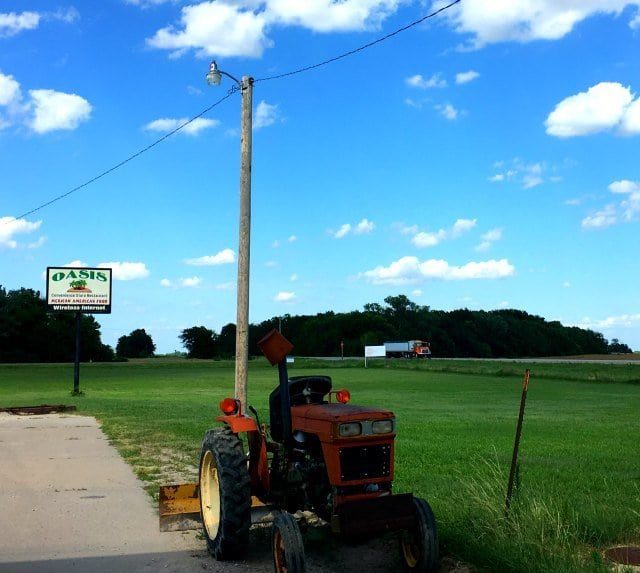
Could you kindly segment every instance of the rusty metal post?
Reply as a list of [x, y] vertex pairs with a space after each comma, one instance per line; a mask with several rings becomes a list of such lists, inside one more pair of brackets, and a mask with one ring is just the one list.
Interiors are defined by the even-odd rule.
[[505, 515], [509, 511], [513, 489], [514, 480], [516, 473], [520, 440], [526, 402], [526, 398], [527, 394], [530, 376], [530, 370], [526, 369], [523, 383], [520, 406], [513, 451], [506, 499], [505, 506]]
[[251, 196], [252, 105], [253, 77], [243, 76], [241, 84], [242, 100], [241, 131], [241, 158], [239, 236], [238, 259], [236, 340], [235, 385], [235, 397], [242, 403], [242, 412], [246, 411], [247, 405], [248, 352], [249, 332], [249, 288], [250, 252]]

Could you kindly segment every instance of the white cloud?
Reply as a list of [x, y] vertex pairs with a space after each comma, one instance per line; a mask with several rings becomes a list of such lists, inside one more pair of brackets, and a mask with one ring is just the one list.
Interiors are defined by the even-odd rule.
[[629, 87], [625, 87], [616, 82], [601, 82], [585, 91], [566, 98], [556, 105], [545, 121], [547, 134], [563, 138], [588, 135], [604, 131], [616, 129], [621, 133], [630, 135], [640, 133], [640, 100], [633, 101], [634, 95]]
[[501, 301], [500, 301], [497, 306], [499, 308], [508, 308], [509, 306], [509, 302], [505, 300]]
[[229, 248], [226, 248], [214, 255], [205, 256], [187, 259], [184, 262], [189, 265], [198, 266], [215, 266], [225, 264], [231, 264], [235, 262], [235, 254], [233, 250]]
[[271, 260], [269, 260], [265, 262], [264, 265], [266, 268], [276, 268], [279, 266], [277, 261]]
[[20, 13], [13, 12], [7, 13], [0, 13], [0, 37], [9, 37], [17, 34], [25, 30], [32, 30], [38, 27], [41, 17], [38, 12], [25, 11]]
[[410, 77], [406, 78], [405, 83], [410, 86], [421, 89], [442, 88], [447, 86], [446, 80], [442, 78], [440, 73], [436, 73], [429, 78], [424, 78], [421, 74], [417, 74]]
[[66, 267], [89, 267], [88, 263], [85, 262], [81, 260], [77, 259], [78, 260], [73, 260], [61, 266]]
[[295, 235], [290, 235], [287, 240], [288, 242], [292, 243], [297, 241], [297, 236]]
[[622, 216], [625, 221], [631, 221], [637, 218], [638, 215], [640, 215], [640, 192], [632, 192], [626, 199], [621, 202], [620, 206], [622, 210]]
[[421, 289], [413, 289], [411, 293], [412, 295], [417, 297], [422, 296], [423, 292]]
[[29, 90], [34, 114], [28, 125], [37, 133], [45, 133], [57, 130], [72, 130], [77, 128], [81, 122], [88, 120], [91, 114], [92, 106], [87, 100], [76, 94], [69, 94], [48, 89]]
[[[387, 17], [395, 12], [403, 0], [346, 0], [338, 2], [331, 0], [306, 0], [302, 2], [287, 0], [219, 0], [201, 2], [197, 4], [183, 7], [179, 24], [160, 29], [147, 42], [151, 47], [170, 50], [177, 56], [192, 49], [202, 56], [235, 56], [258, 57], [274, 43], [266, 35], [267, 28], [275, 26], [299, 26], [317, 32], [353, 31], [375, 28]], [[128, 0], [139, 4], [157, 3], [161, 0]]]
[[265, 49], [273, 43], [264, 35], [267, 22], [265, 13], [246, 9], [242, 6], [220, 0], [190, 5], [183, 7], [180, 22], [177, 27], [171, 26], [158, 30], [153, 37], [147, 39], [147, 44], [155, 48], [171, 50], [175, 56], [193, 48], [202, 56], [237, 56], [260, 57]]
[[260, 101], [256, 109], [255, 115], [253, 119], [253, 128], [258, 129], [272, 125], [278, 120], [278, 106], [266, 103], [265, 101]]
[[186, 278], [181, 278], [180, 281], [181, 286], [186, 287], [195, 287], [199, 286], [202, 282], [202, 278], [195, 276], [194, 277]]
[[42, 236], [35, 241], [27, 244], [27, 248], [31, 249], [35, 249], [41, 247], [46, 241], [46, 237]]
[[160, 285], [166, 288], [171, 288], [173, 285], [172, 281], [166, 278], [162, 278], [160, 282]]
[[21, 98], [20, 88], [20, 84], [16, 81], [12, 75], [5, 75], [0, 72], [0, 106], [7, 106], [17, 101]]
[[359, 276], [376, 285], [402, 285], [419, 283], [428, 280], [452, 280], [495, 279], [514, 275], [515, 269], [506, 259], [477, 262], [469, 262], [461, 266], [450, 265], [447, 261], [440, 259], [430, 259], [422, 261], [413, 256], [405, 256], [391, 263], [388, 267], [380, 266], [360, 274]]
[[443, 105], [436, 105], [435, 107], [445, 119], [452, 121], [457, 119], [459, 114], [459, 110], [458, 110], [451, 104], [448, 103]]
[[235, 287], [235, 283], [233, 282], [224, 282], [226, 283], [221, 283], [216, 285], [215, 287], [217, 290], [226, 291], [230, 291], [234, 289]]
[[608, 188], [612, 193], [617, 194], [628, 194], [640, 191], [640, 182], [637, 182], [629, 180], [619, 180], [611, 183]]
[[635, 15], [634, 17], [629, 23], [630, 28], [636, 30], [636, 29], [640, 29], [640, 10], [638, 10]]
[[275, 296], [273, 300], [277, 302], [290, 302], [296, 299], [296, 296], [294, 292], [288, 291], [279, 291]]
[[114, 280], [119, 280], [126, 281], [147, 278], [150, 273], [145, 264], [141, 262], [103, 262], [96, 265], [100, 268], [111, 268]]
[[30, 222], [23, 218], [17, 219], [15, 217], [5, 216], [0, 218], [0, 247], [4, 247], [12, 249], [18, 247], [18, 243], [14, 237], [19, 234], [28, 234], [40, 228], [42, 221], [38, 221]]
[[[509, 182], [515, 182], [521, 185], [523, 189], [530, 189], [540, 185], [546, 181], [545, 176], [550, 167], [544, 162], [528, 163], [517, 157], [507, 161], [494, 162], [494, 167], [503, 169], [489, 178], [489, 181], [496, 183]], [[560, 179], [556, 176], [549, 176], [548, 180], [557, 182]], [[551, 166], [552, 173], [558, 168]]]
[[485, 233], [481, 235], [481, 242], [475, 248], [475, 250], [480, 251], [486, 251], [491, 247], [493, 243], [502, 239], [502, 228], [494, 228]]
[[[148, 131], [153, 131], [166, 133], [174, 130], [181, 125], [188, 121], [188, 118], [182, 118], [178, 119], [172, 118], [161, 118], [150, 122], [144, 126], [144, 129]], [[217, 120], [204, 118], [197, 118], [183, 128], [182, 128], [181, 132], [190, 135], [198, 135], [199, 132], [205, 129], [216, 127], [221, 123]]]
[[562, 283], [563, 288], [571, 288], [572, 285], [570, 281], [566, 281]]
[[[508, 41], [527, 42], [535, 40], [557, 40], [571, 32], [578, 23], [597, 14], [619, 15], [626, 6], [640, 6], [640, 2], [636, 0], [565, 0], [561, 2], [554, 0], [521, 0], [517, 2], [498, 0], [465, 0], [452, 9], [445, 12], [445, 16], [459, 33], [471, 35], [470, 46], [476, 48], [492, 43]], [[448, 0], [439, 0], [433, 4], [439, 8], [446, 4]]]
[[375, 224], [364, 217], [353, 229], [353, 233], [358, 235], [361, 234], [367, 234], [372, 232], [375, 228]]
[[[456, 239], [476, 226], [476, 219], [457, 219], [450, 229], [440, 229], [434, 232], [423, 231], [415, 233], [411, 240], [412, 244], [417, 247], [422, 248], [435, 246], [445, 240]], [[404, 229], [413, 229], [416, 227], [407, 227]]]
[[341, 239], [345, 237], [351, 230], [351, 225], [347, 223], [344, 223], [334, 234], [333, 232], [333, 237], [337, 239]]
[[593, 328], [602, 329], [606, 329], [620, 327], [632, 327], [638, 325], [640, 322], [640, 313], [634, 314], [626, 314], [610, 316], [603, 319], [593, 320], [588, 317], [583, 318], [581, 322], [577, 325], [582, 328], [595, 329]]
[[293, 273], [290, 277], [290, 281], [293, 282], [297, 281], [298, 279], [298, 275], [297, 273]]
[[581, 226], [586, 229], [604, 228], [613, 225], [617, 222], [617, 217], [615, 207], [614, 205], [607, 205], [605, 208], [590, 215], [584, 218], [581, 223]]
[[456, 84], [466, 84], [476, 79], [481, 75], [477, 71], [469, 70], [470, 71], [457, 73], [455, 79]]

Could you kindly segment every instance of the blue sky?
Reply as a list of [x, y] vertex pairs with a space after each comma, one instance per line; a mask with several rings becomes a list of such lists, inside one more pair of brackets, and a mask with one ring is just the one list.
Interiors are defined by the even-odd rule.
[[[463, 0], [458, 6], [424, 24], [350, 58], [291, 78], [256, 83], [254, 93], [253, 203], [250, 319], [255, 322], [277, 315], [351, 310], [400, 292], [435, 309], [518, 309], [600, 331], [640, 349], [639, 247], [640, 195], [640, 1], [526, 0], [510, 2]], [[0, 283], [8, 288], [29, 287], [44, 291], [43, 269], [78, 261], [92, 266], [107, 263], [114, 267], [113, 315], [98, 317], [106, 343], [136, 328], [146, 327], [162, 352], [180, 349], [179, 330], [201, 324], [216, 330], [234, 320], [238, 208], [240, 98], [236, 93], [198, 122], [98, 182], [21, 220], [16, 217], [85, 181], [143, 147], [224, 95], [231, 83], [209, 88], [203, 80], [211, 58], [232, 75], [270, 76], [323, 60], [375, 39], [441, 5], [407, 0], [306, 0], [222, 0], [198, 3], [155, 0], [112, 0], [58, 5], [40, 0], [5, 0], [0, 8]]]

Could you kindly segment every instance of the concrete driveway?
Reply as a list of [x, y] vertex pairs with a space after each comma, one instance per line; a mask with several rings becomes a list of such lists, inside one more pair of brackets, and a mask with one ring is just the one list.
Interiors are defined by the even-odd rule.
[[[249, 550], [245, 561], [226, 563], [216, 562], [207, 554], [204, 543], [195, 532], [181, 533], [159, 533], [157, 512], [143, 486], [107, 439], [93, 417], [60, 414], [21, 416], [0, 413], [0, 573], [77, 572], [105, 573], [118, 572], [196, 572], [208, 571], [266, 573], [272, 571], [269, 529], [252, 530]], [[330, 536], [306, 542], [307, 568], [308, 573], [352, 571], [385, 572], [401, 570], [396, 540], [392, 538], [374, 539], [362, 545], [344, 545]], [[458, 570], [443, 562], [441, 571]]]

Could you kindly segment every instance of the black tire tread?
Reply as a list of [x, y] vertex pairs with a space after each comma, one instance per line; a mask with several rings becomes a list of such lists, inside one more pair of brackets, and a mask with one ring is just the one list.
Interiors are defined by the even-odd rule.
[[203, 524], [203, 529], [209, 553], [218, 560], [225, 560], [236, 559], [242, 556], [249, 543], [249, 531], [251, 524], [251, 498], [250, 479], [247, 467], [247, 462], [240, 439], [231, 430], [228, 426], [207, 430], [203, 440], [200, 459], [200, 465], [207, 449], [212, 452], [218, 471], [218, 477], [220, 485], [220, 525], [215, 539], [210, 539]]
[[[287, 569], [288, 573], [306, 573], [306, 563], [303, 540], [299, 527], [293, 516], [287, 512], [283, 511], [277, 514], [273, 523], [271, 541], [272, 539], [272, 552], [274, 547], [275, 530], [279, 530], [285, 546], [285, 551], [287, 558]], [[275, 562], [275, 553], [274, 556], [274, 570], [277, 573]]]
[[422, 547], [421, 555], [415, 567], [409, 567], [404, 558], [402, 558], [404, 572], [412, 573], [432, 573], [436, 571], [439, 560], [439, 547], [437, 527], [437, 523], [433, 512], [428, 502], [421, 498], [416, 498], [413, 500], [416, 513], [416, 525], [418, 530], [418, 534]]

